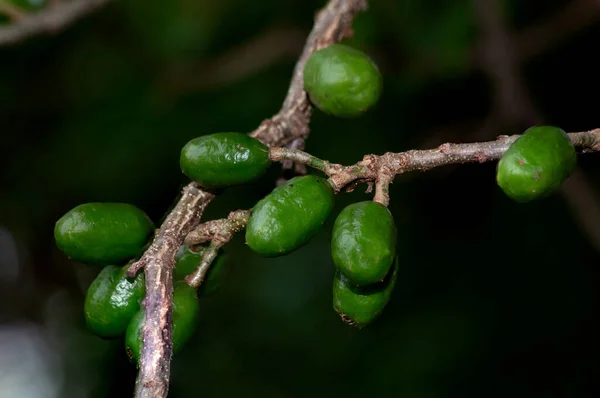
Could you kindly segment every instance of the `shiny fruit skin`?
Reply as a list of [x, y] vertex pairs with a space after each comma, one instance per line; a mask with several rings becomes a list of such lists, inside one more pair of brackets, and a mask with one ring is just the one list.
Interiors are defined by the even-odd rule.
[[358, 287], [353, 284], [342, 274], [338, 271], [335, 273], [333, 285], [333, 307], [343, 321], [349, 325], [359, 328], [363, 328], [378, 318], [391, 298], [396, 281], [399, 267], [397, 257], [393, 267], [384, 281], [374, 284], [362, 287]]
[[131, 319], [140, 310], [140, 303], [145, 295], [145, 280], [144, 273], [140, 272], [135, 278], [128, 278], [126, 271], [130, 265], [124, 266], [108, 266], [102, 269], [88, 289], [84, 304], [84, 309], [86, 325], [93, 333], [103, 338], [113, 338], [124, 334]]
[[251, 182], [261, 177], [270, 164], [269, 155], [269, 149], [258, 140], [242, 133], [228, 132], [224, 133], [217, 133], [198, 137], [191, 140], [183, 147], [180, 157], [180, 166], [183, 173], [192, 180], [206, 188], [219, 188]]
[[307, 175], [292, 178], [278, 187], [256, 204], [252, 211], [246, 230], [246, 242], [251, 249], [260, 255], [266, 257], [274, 257], [287, 254], [297, 249], [305, 244], [318, 233], [329, 216], [334, 204], [334, 192], [332, 186], [325, 179], [312, 175]]
[[59, 219], [55, 226], [54, 233], [56, 244], [71, 260], [94, 265], [119, 265], [139, 256], [143, 251], [154, 231], [154, 225], [150, 219], [143, 211], [132, 205], [125, 203], [86, 203], [75, 207]]
[[355, 285], [362, 286], [380, 282], [384, 279], [392, 265], [395, 257], [396, 247], [397, 231], [392, 214], [386, 206], [373, 201], [364, 201], [349, 205], [340, 212], [334, 224], [332, 235], [332, 258], [337, 269]]
[[507, 196], [516, 201], [522, 203], [545, 197], [556, 191], [565, 179], [569, 177], [576, 168], [577, 160], [576, 152], [566, 132], [559, 128], [551, 126], [535, 126], [525, 131], [523, 135], [516, 140], [503, 155], [497, 166], [497, 183]]
[[344, 118], [354, 118], [362, 115], [375, 106], [379, 99], [382, 91], [382, 76], [377, 66], [369, 56], [362, 51], [343, 44], [333, 44], [311, 54], [304, 68], [304, 86], [312, 103], [326, 114]]

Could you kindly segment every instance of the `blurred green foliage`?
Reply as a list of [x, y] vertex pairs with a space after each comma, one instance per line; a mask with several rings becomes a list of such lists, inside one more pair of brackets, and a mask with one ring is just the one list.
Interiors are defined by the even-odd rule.
[[[331, 286], [334, 270], [330, 256], [330, 232], [335, 216], [347, 204], [368, 198], [363, 187], [338, 197], [333, 215], [319, 235], [308, 245], [286, 257], [265, 260], [247, 250], [241, 233], [227, 247], [233, 267], [219, 295], [202, 300], [201, 325], [190, 344], [174, 359], [170, 397], [258, 396], [262, 397], [363, 396], [418, 398], [461, 397], [598, 397], [598, 328], [594, 322], [599, 279], [598, 257], [561, 195], [526, 205], [512, 203], [494, 183], [495, 164], [452, 167], [399, 178], [392, 187], [391, 209], [399, 229], [400, 272], [393, 298], [378, 322], [360, 331], [345, 326], [332, 309]], [[19, 278], [0, 281], [0, 325], [27, 320], [52, 330], [63, 364], [62, 397], [130, 397], [136, 370], [127, 363], [122, 340], [104, 341], [85, 331], [82, 312], [85, 290], [100, 269], [67, 261], [51, 240], [55, 220], [75, 205], [92, 201], [125, 201], [142, 208], [158, 223], [186, 181], [178, 168], [179, 150], [190, 138], [219, 131], [250, 131], [281, 107], [295, 60], [288, 57], [242, 79], [200, 90], [170, 86], [174, 76], [184, 81], [210, 81], [211, 76], [188, 72], [275, 26], [295, 27], [307, 33], [321, 1], [176, 0], [171, 2], [128, 0], [111, 3], [56, 35], [41, 36], [0, 51], [0, 226], [12, 233], [19, 251]], [[363, 118], [348, 122], [315, 112], [306, 149], [317, 156], [341, 163], [354, 163], [367, 153], [408, 150], [432, 138], [433, 132], [459, 123], [481, 121], [490, 110], [493, 94], [484, 75], [472, 67], [471, 58], [478, 30], [471, 2], [371, 0], [369, 12], [357, 17], [352, 44], [371, 54], [382, 70], [385, 90], [377, 108]], [[583, 94], [598, 86], [597, 67], [589, 58], [600, 39], [599, 23], [527, 63], [523, 69], [530, 92], [547, 120], [571, 132], [598, 127], [597, 103]], [[280, 170], [274, 165], [258, 183], [229, 189], [207, 208], [206, 219], [221, 217], [233, 209], [250, 207], [271, 190]], [[563, 0], [522, 2], [513, 0], [503, 3], [511, 24], [519, 29], [539, 22], [570, 2]], [[600, 155], [584, 155], [578, 162], [595, 188]], [[452, 140], [462, 141], [471, 131], [456, 131]]]

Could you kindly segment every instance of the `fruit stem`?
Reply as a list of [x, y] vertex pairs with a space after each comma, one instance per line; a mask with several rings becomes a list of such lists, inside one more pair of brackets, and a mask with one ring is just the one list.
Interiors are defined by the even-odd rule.
[[287, 160], [306, 165], [313, 168], [321, 171], [328, 175], [334, 174], [342, 166], [337, 164], [333, 164], [325, 160], [320, 159], [303, 151], [296, 149], [291, 149], [279, 147], [271, 148], [269, 154], [269, 159], [274, 162], [277, 162]]
[[195, 230], [189, 233], [184, 242], [189, 245], [199, 244], [211, 240], [211, 242], [204, 254], [200, 263], [196, 269], [184, 279], [186, 283], [196, 289], [200, 287], [204, 280], [209, 270], [211, 265], [217, 256], [222, 246], [229, 242], [235, 233], [241, 231], [247, 224], [250, 217], [251, 211], [247, 210], [238, 210], [230, 213], [226, 219], [212, 220], [202, 224]]
[[379, 169], [379, 170], [375, 184], [375, 193], [373, 201], [381, 204], [387, 207], [389, 204], [389, 186], [392, 182], [394, 178], [395, 174], [391, 169], [390, 171], [387, 167], [383, 167]]

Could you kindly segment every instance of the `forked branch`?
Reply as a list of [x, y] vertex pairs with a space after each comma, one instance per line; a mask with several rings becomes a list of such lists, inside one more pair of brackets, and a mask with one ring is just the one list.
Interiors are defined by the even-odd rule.
[[[151, 246], [143, 255], [127, 272], [132, 276], [143, 267], [146, 275], [146, 314], [142, 330], [144, 342], [140, 360], [140, 369], [136, 383], [135, 398], [161, 398], [167, 395], [169, 383], [170, 363], [172, 352], [171, 314], [172, 310], [172, 269], [175, 263], [176, 248], [182, 244], [186, 235], [198, 225], [204, 208], [212, 201], [214, 195], [202, 190], [191, 182], [184, 190], [184, 194], [159, 230]], [[351, 24], [355, 16], [366, 7], [366, 0], [330, 0], [326, 6], [317, 14], [313, 29], [295, 68], [288, 92], [280, 112], [263, 122], [251, 135], [270, 147], [286, 145], [298, 138], [303, 140], [309, 135], [309, 124], [312, 108], [303, 87], [303, 68], [311, 53], [316, 50], [338, 42], [352, 34]], [[175, 229], [172, 225], [180, 216], [186, 222]]]

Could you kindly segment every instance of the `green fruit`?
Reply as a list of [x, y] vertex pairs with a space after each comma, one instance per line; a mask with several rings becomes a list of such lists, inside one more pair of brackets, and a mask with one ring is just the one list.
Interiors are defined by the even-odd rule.
[[380, 315], [390, 299], [396, 282], [398, 270], [398, 259], [396, 258], [393, 268], [382, 282], [362, 287], [358, 287], [351, 283], [344, 275], [337, 271], [334, 277], [333, 286], [333, 306], [335, 310], [344, 322], [352, 326], [360, 328], [364, 327], [371, 323]]
[[140, 301], [145, 297], [145, 282], [144, 273], [140, 272], [135, 278], [130, 278], [125, 274], [130, 265], [124, 267], [108, 266], [102, 269], [87, 291], [84, 306], [85, 319], [87, 327], [95, 334], [104, 338], [116, 337], [124, 333], [131, 319], [140, 310]]
[[[227, 270], [228, 258], [227, 254], [221, 249], [215, 260], [213, 261], [204, 281], [197, 290], [198, 297], [209, 296], [217, 292], [220, 288], [223, 282]], [[174, 280], [182, 280], [188, 275], [194, 271], [200, 263], [203, 255], [206, 250], [204, 247], [198, 252], [192, 250], [189, 246], [186, 245], [181, 247], [176, 259], [176, 263], [173, 276]]]
[[379, 99], [382, 89], [382, 76], [377, 66], [368, 55], [361, 51], [342, 44], [333, 44], [311, 54], [304, 68], [304, 86], [312, 103], [323, 112], [335, 116], [347, 118], [358, 117], [373, 107]]
[[334, 224], [332, 236], [332, 255], [333, 261], [338, 270], [354, 284], [360, 286], [367, 285], [382, 281], [388, 273], [394, 260], [397, 235], [397, 231], [393, 217], [387, 207], [379, 203], [371, 201], [364, 201], [349, 205], [340, 212]]
[[121, 264], [139, 256], [143, 251], [154, 231], [154, 224], [143, 211], [132, 205], [124, 203], [87, 203], [75, 207], [58, 220], [55, 226], [54, 235], [57, 246], [72, 260], [89, 264], [104, 265]]
[[184, 174], [197, 183], [207, 188], [213, 188], [224, 187], [249, 182], [257, 179], [264, 173], [270, 164], [268, 148], [259, 141], [245, 134], [239, 133], [216, 133], [195, 138], [188, 142], [182, 149], [180, 159], [180, 166]]
[[[199, 313], [199, 304], [196, 290], [182, 281], [176, 281], [174, 284], [172, 313], [172, 339], [173, 355], [179, 352], [194, 334], [198, 325]], [[145, 311], [142, 307], [134, 316], [131, 320], [127, 328], [125, 338], [126, 353], [130, 361], [137, 364], [139, 360], [143, 345], [142, 327], [145, 315]]]
[[276, 188], [267, 196], [257, 203], [252, 212], [246, 230], [246, 242], [253, 251], [265, 257], [275, 257], [289, 253], [307, 243], [320, 229], [329, 216], [334, 204], [334, 192], [327, 180], [313, 175], [306, 175], [292, 178]]
[[565, 179], [570, 176], [575, 169], [577, 161], [576, 152], [566, 132], [559, 128], [550, 126], [536, 126], [529, 129], [511, 145], [501, 158], [497, 166], [497, 183], [508, 196], [518, 202], [525, 202], [544, 197], [557, 190]]

